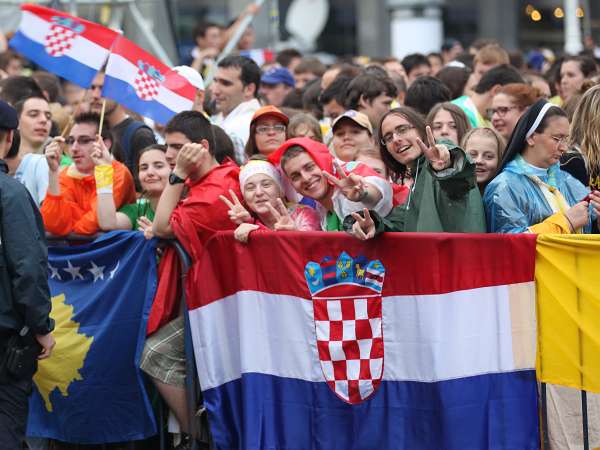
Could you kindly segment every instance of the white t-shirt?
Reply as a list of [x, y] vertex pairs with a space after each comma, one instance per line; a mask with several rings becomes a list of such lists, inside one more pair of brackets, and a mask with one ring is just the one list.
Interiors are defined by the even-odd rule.
[[27, 188], [36, 204], [39, 206], [44, 199], [48, 188], [48, 165], [45, 155], [29, 153], [25, 155], [21, 161], [15, 173], [15, 178]]
[[254, 114], [261, 106], [257, 98], [241, 103], [225, 117], [220, 113], [211, 118], [214, 124], [220, 126], [229, 136], [233, 142], [235, 150], [235, 156], [239, 163], [243, 163], [247, 160], [244, 150], [247, 141], [249, 137], [250, 127], [251, 120]]

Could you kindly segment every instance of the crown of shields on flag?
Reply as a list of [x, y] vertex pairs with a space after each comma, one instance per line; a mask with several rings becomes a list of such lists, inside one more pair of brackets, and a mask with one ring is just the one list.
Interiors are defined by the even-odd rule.
[[146, 101], [154, 100], [159, 95], [159, 87], [164, 78], [156, 68], [149, 64], [142, 61], [138, 61], [138, 68], [136, 76], [133, 82], [134, 89], [139, 98]]
[[325, 380], [338, 397], [351, 404], [357, 404], [366, 400], [374, 394], [380, 385], [384, 366], [384, 346], [382, 326], [382, 302], [381, 295], [385, 273], [385, 269], [379, 260], [368, 261], [363, 257], [354, 259], [345, 252], [341, 253], [337, 260], [326, 258], [320, 263], [310, 262], [305, 266], [305, 275], [312, 298], [319, 359]]
[[78, 33], [75, 29], [61, 25], [60, 23], [54, 23], [50, 26], [48, 34], [45, 37], [44, 47], [46, 52], [53, 57], [59, 57], [65, 55], [67, 51], [71, 49], [74, 39], [77, 37]]

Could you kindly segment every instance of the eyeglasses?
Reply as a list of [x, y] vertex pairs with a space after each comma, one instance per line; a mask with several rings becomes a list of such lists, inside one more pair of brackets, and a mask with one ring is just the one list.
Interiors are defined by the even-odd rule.
[[516, 106], [513, 106], [509, 107], [504, 107], [490, 108], [486, 110], [487, 118], [491, 120], [491, 119], [494, 114], [498, 114], [499, 117], [503, 117], [510, 111], [516, 109], [520, 109], [520, 107]]
[[401, 137], [405, 135], [412, 129], [416, 128], [411, 125], [399, 125], [391, 132], [386, 134], [382, 137], [381, 142], [383, 145], [387, 145], [393, 141], [394, 137]]
[[256, 127], [256, 133], [259, 134], [266, 134], [270, 132], [271, 131], [273, 131], [277, 133], [284, 133], [286, 130], [286, 126], [281, 124], [276, 124], [278, 125], [261, 125]]
[[71, 146], [76, 142], [80, 145], [84, 146], [89, 144], [95, 141], [97, 139], [94, 137], [84, 136], [80, 136], [76, 139], [72, 137], [70, 137], [66, 138], [65, 142], [67, 146]]
[[557, 146], [564, 145], [568, 145], [569, 143], [570, 137], [569, 135], [561, 137], [559, 136], [554, 136], [550, 135], [550, 137], [555, 143], [556, 141]]

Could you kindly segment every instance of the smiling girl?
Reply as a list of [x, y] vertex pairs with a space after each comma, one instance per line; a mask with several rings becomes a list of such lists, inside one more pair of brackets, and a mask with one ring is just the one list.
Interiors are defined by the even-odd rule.
[[[147, 239], [153, 238], [152, 223], [158, 201], [167, 183], [171, 170], [165, 155], [166, 149], [164, 145], [155, 144], [147, 147], [140, 152], [138, 164], [138, 176], [142, 189], [142, 196], [134, 203], [124, 205], [117, 212], [111, 192], [98, 192], [97, 208], [98, 222], [102, 231], [107, 231], [121, 229], [142, 231]], [[97, 166], [110, 164], [110, 155], [105, 148], [101, 148], [97, 145], [96, 151], [92, 156]]]
[[461, 146], [474, 162], [476, 166], [475, 171], [477, 182], [482, 192], [485, 185], [491, 178], [496, 170], [505, 148], [506, 144], [502, 136], [496, 131], [490, 128], [477, 128], [469, 131], [464, 137], [462, 141]]

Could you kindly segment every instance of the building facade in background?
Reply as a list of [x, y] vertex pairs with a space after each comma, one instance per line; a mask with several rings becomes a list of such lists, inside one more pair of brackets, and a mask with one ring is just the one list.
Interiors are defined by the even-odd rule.
[[[401, 56], [416, 51], [438, 51], [445, 38], [454, 38], [467, 45], [479, 37], [495, 38], [506, 48], [528, 50], [543, 46], [561, 52], [564, 47], [564, 5], [562, 0], [371, 0], [328, 0], [329, 12], [325, 28], [316, 43], [315, 51], [338, 55]], [[208, 20], [226, 24], [248, 4], [247, 0], [176, 0], [171, 3], [178, 43], [181, 48], [191, 45], [191, 31], [197, 20]], [[264, 5], [254, 22], [258, 47], [272, 47], [277, 39], [284, 42], [290, 38], [285, 28], [285, 18], [293, 0], [265, 0]], [[579, 0], [582, 35], [590, 34], [600, 41], [600, 2], [592, 0]], [[280, 35], [274, 39], [271, 25], [274, 18], [280, 22]]]

